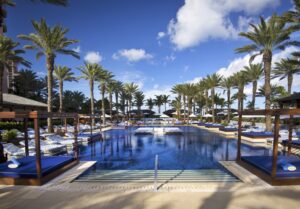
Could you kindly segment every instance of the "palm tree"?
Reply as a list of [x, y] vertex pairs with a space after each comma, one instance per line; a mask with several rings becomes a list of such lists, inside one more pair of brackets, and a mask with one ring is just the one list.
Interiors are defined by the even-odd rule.
[[280, 80], [287, 78], [288, 94], [290, 95], [292, 91], [293, 75], [300, 74], [300, 70], [299, 65], [295, 65], [293, 61], [295, 60], [291, 59], [283, 59], [279, 61], [281, 62], [276, 62], [275, 65], [274, 71], [273, 69], [273, 74], [272, 78], [280, 78]]
[[[253, 28], [247, 32], [241, 32], [239, 35], [248, 39], [252, 42], [252, 43], [243, 47], [235, 49], [237, 53], [250, 53], [254, 52], [250, 59], [250, 63], [254, 60], [257, 55], [262, 55], [263, 57], [265, 83], [265, 109], [268, 110], [271, 108], [270, 94], [271, 94], [270, 82], [271, 76], [271, 67], [273, 51], [283, 49], [289, 45], [295, 44], [296, 43], [290, 40], [290, 33], [293, 32], [290, 28], [286, 28], [286, 22], [281, 20], [276, 15], [272, 15], [266, 22], [261, 16], [259, 25], [249, 24]], [[266, 127], [267, 131], [272, 131], [271, 120], [271, 115], [266, 115]]]
[[14, 49], [19, 46], [19, 43], [14, 42], [10, 39], [2, 35], [0, 35], [0, 111], [3, 111], [3, 84], [2, 85], [3, 79], [3, 74], [6, 67], [7, 69], [11, 68], [12, 63], [18, 63], [28, 67], [30, 66], [30, 62], [27, 61], [23, 58], [20, 55], [24, 53], [24, 51], [19, 49]]
[[115, 84], [114, 92], [115, 96], [115, 106], [117, 114], [119, 114], [119, 105], [120, 107], [119, 100], [119, 96], [123, 90], [123, 83], [120, 81], [116, 81]]
[[163, 96], [162, 100], [163, 98], [164, 108], [166, 112], [166, 105], [170, 102], [169, 97], [171, 95], [161, 95]]
[[[80, 70], [82, 76], [78, 77], [89, 81], [90, 95], [90, 105], [91, 109], [90, 110], [92, 115], [94, 115], [95, 114], [94, 109], [94, 84], [97, 79], [99, 74], [101, 70], [101, 67], [97, 64], [93, 64], [85, 63], [84, 66], [80, 66], [78, 69]], [[94, 119], [92, 119], [92, 124], [94, 127]]]
[[160, 115], [161, 111], [161, 107], [164, 103], [163, 102], [163, 95], [155, 95], [155, 97], [154, 102], [157, 107], [158, 105], [158, 112]]
[[[276, 107], [276, 99], [277, 99], [281, 97], [287, 96], [288, 94], [288, 93], [283, 86], [282, 86], [275, 84], [271, 84], [271, 105], [274, 107]], [[258, 96], [263, 97], [261, 96], [265, 96], [265, 88], [266, 87], [262, 86], [258, 89]]]
[[233, 79], [234, 86], [238, 89], [237, 95], [238, 103], [238, 110], [241, 111], [243, 110], [244, 92], [244, 90], [245, 84], [246, 86], [249, 81], [247, 76], [245, 72], [246, 71], [241, 71], [232, 75]]
[[155, 105], [155, 104], [152, 98], [150, 98], [146, 100], [146, 105], [147, 105], [149, 110], [152, 110], [154, 105]]
[[128, 106], [129, 110], [128, 108], [127, 115], [128, 113], [129, 111], [129, 117], [131, 117], [131, 113], [130, 113], [132, 106], [132, 102], [133, 96], [138, 90], [138, 85], [132, 82], [133, 83], [125, 83], [124, 86], [125, 91], [127, 96]]
[[63, 112], [63, 82], [65, 81], [69, 81], [69, 82], [73, 81], [77, 81], [78, 80], [74, 77], [74, 73], [70, 71], [72, 70], [71, 69], [65, 66], [56, 66], [54, 69], [54, 77], [58, 80], [59, 86], [59, 103], [60, 103], [59, 107], [59, 111], [60, 113]]
[[115, 80], [110, 80], [109, 82], [108, 80], [107, 87], [107, 92], [109, 96], [109, 100], [110, 114], [111, 119], [112, 117], [112, 113], [113, 103], [112, 99], [114, 91], [115, 92], [117, 85], [117, 81]]
[[211, 94], [212, 110], [212, 117], [214, 123], [215, 121], [215, 106], [214, 108], [215, 102], [214, 103], [215, 93], [215, 88], [220, 86], [222, 80], [222, 76], [218, 75], [220, 74], [215, 73], [213, 74], [208, 76], [206, 80], [208, 86], [211, 90]]
[[102, 106], [102, 111], [101, 109], [103, 120], [103, 124], [106, 125], [105, 110], [105, 94], [107, 89], [107, 85], [111, 80], [114, 76], [112, 73], [106, 70], [102, 69], [101, 65], [100, 67], [100, 71], [97, 78], [97, 82], [98, 80], [100, 84], [99, 87], [102, 97], [101, 96]]
[[234, 85], [233, 78], [231, 75], [230, 77], [226, 78], [224, 78], [221, 82], [221, 87], [224, 88], [224, 91], [227, 91], [227, 120], [228, 124], [230, 122], [231, 112], [231, 89], [233, 86]]
[[205, 113], [208, 113], [209, 102], [208, 93], [209, 87], [207, 82], [207, 78], [203, 78], [205, 79], [200, 80], [197, 85], [198, 88], [200, 92], [203, 92], [203, 95], [205, 99]]
[[137, 107], [138, 113], [140, 116], [141, 114], [141, 108], [144, 103], [145, 94], [144, 96], [143, 92], [139, 91], [137, 91], [137, 93], [136, 91], [134, 95], [135, 99], [135, 103]]
[[[183, 86], [182, 84], [178, 84], [174, 86], [173, 86], [171, 90], [172, 93], [177, 94], [177, 96], [180, 102], [180, 106], [181, 105], [182, 95], [183, 90]], [[180, 115], [179, 113], [179, 118], [177, 119], [180, 119]], [[180, 109], [181, 111], [181, 106]]]
[[176, 97], [173, 101], [172, 99], [171, 105], [174, 109], [175, 108], [177, 115], [178, 119], [180, 117], [181, 111], [181, 99], [178, 97]]
[[[52, 91], [53, 91], [52, 87], [53, 73], [55, 62], [55, 57], [59, 54], [63, 54], [70, 55], [76, 58], [80, 58], [79, 57], [78, 53], [73, 50], [67, 49], [67, 47], [79, 41], [66, 38], [67, 31], [69, 30], [61, 27], [62, 26], [57, 25], [53, 27], [49, 27], [44, 19], [41, 19], [42, 22], [32, 21], [33, 26], [36, 32], [37, 33], [31, 33], [28, 35], [19, 35], [18, 37], [25, 40], [32, 42], [32, 45], [23, 46], [27, 49], [37, 50], [36, 58], [38, 59], [45, 54], [46, 58], [46, 61], [48, 73], [48, 102], [47, 100], [48, 108], [48, 112], [52, 114]], [[52, 118], [48, 118], [48, 131], [53, 132], [52, 122]]]
[[252, 103], [252, 108], [254, 111], [255, 107], [255, 103], [257, 87], [257, 83], [258, 81], [261, 77], [263, 73], [263, 68], [262, 64], [249, 64], [249, 66], [245, 66], [244, 68], [245, 74], [246, 74], [249, 81], [250, 82], [252, 82], [252, 100], [251, 105]]

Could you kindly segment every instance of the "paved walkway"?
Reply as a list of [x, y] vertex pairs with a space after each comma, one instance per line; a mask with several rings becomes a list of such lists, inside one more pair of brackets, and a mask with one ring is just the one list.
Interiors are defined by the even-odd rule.
[[220, 162], [234, 173], [239, 173], [239, 177], [244, 182], [236, 183], [198, 183], [194, 184], [178, 183], [179, 184], [171, 183], [162, 184], [157, 192], [153, 191], [153, 184], [129, 183], [94, 183], [72, 182], [81, 172], [93, 165], [94, 162], [82, 162], [77, 166], [50, 182], [40, 187], [10, 186], [0, 186], [0, 208], [18, 208], [23, 209], [28, 208], [32, 209], [51, 208], [67, 209], [86, 208], [103, 208], [112, 209], [126, 208], [130, 209], [151, 208], [166, 209], [170, 208], [189, 209], [197, 208], [200, 209], [209, 208], [216, 209], [235, 208], [239, 209], [243, 208], [250, 209], [286, 209], [284, 208], [300, 209], [300, 186], [292, 186], [274, 187], [270, 186], [233, 162]]

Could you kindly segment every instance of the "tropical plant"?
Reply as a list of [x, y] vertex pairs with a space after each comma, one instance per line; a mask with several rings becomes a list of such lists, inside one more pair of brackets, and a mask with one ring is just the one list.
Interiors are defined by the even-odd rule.
[[181, 109], [181, 99], [178, 97], [176, 97], [173, 101], [172, 99], [171, 105], [176, 111], [178, 119], [179, 117], [180, 119]]
[[158, 105], [158, 112], [160, 115], [161, 111], [161, 107], [164, 103], [163, 100], [163, 95], [155, 95], [155, 97], [154, 102], [157, 107]]
[[119, 96], [123, 90], [123, 83], [120, 81], [116, 81], [114, 85], [115, 102], [115, 106], [117, 114], [119, 114], [119, 110], [120, 106], [119, 101]]
[[13, 62], [14, 63], [21, 64], [28, 67], [30, 66], [30, 62], [27, 61], [23, 58], [20, 55], [24, 53], [24, 51], [19, 49], [15, 48], [19, 46], [19, 43], [14, 42], [10, 39], [4, 36], [0, 35], [0, 111], [4, 110], [3, 109], [3, 83], [2, 85], [3, 79], [3, 74], [5, 69], [10, 69]]
[[231, 112], [231, 87], [232, 89], [234, 85], [233, 78], [231, 75], [230, 77], [229, 77], [222, 79], [221, 83], [221, 87], [227, 92], [227, 103], [226, 101], [227, 107], [227, 120], [228, 124], [230, 122]]
[[[90, 95], [90, 112], [93, 116], [95, 113], [94, 102], [94, 85], [101, 71], [101, 66], [97, 64], [84, 63], [84, 66], [80, 66], [78, 69], [80, 70], [81, 74], [82, 75], [78, 77], [89, 81]], [[93, 118], [92, 123], [94, 126], [94, 120]]]
[[238, 89], [237, 95], [238, 103], [238, 110], [241, 111], [243, 110], [243, 104], [245, 97], [244, 93], [244, 89], [245, 85], [247, 85], [249, 81], [246, 74], [245, 75], [245, 71], [241, 71], [232, 75], [233, 79], [234, 86]]
[[[180, 106], [181, 104], [182, 98], [183, 94], [182, 96], [183, 90], [183, 84], [176, 84], [176, 85], [172, 87], [171, 92], [175, 94], [177, 94], [177, 96], [180, 102]], [[180, 113], [179, 115], [179, 120], [180, 118]], [[181, 107], [180, 108], [181, 110]]]
[[[274, 14], [266, 21], [261, 16], [259, 25], [250, 24], [252, 29], [247, 32], [241, 32], [239, 35], [248, 39], [253, 43], [237, 49], [236, 48], [236, 52], [241, 53], [250, 53], [254, 52], [250, 59], [250, 63], [254, 60], [257, 55], [262, 55], [263, 64], [264, 68], [265, 86], [265, 109], [268, 110], [271, 108], [271, 102], [270, 98], [271, 92], [271, 85], [270, 81], [271, 77], [271, 67], [273, 51], [277, 50], [281, 50], [290, 45], [295, 45], [298, 43], [294, 41], [290, 41], [290, 35], [293, 31], [290, 27], [286, 27], [286, 23], [279, 18]], [[266, 127], [267, 131], [272, 131], [271, 120], [271, 115], [266, 115]]]
[[211, 89], [211, 94], [212, 110], [212, 121], [215, 122], [215, 105], [214, 107], [215, 103], [214, 99], [215, 97], [215, 88], [219, 87], [221, 84], [222, 78], [223, 77], [216, 73], [213, 74], [208, 76], [207, 75], [206, 82], [206, 83], [209, 89]]
[[255, 110], [255, 102], [256, 98], [257, 84], [258, 80], [260, 79], [263, 74], [263, 68], [262, 64], [249, 64], [249, 66], [245, 66], [244, 69], [245, 73], [247, 76], [249, 82], [252, 82], [252, 103], [251, 101], [252, 106], [251, 109]]
[[[287, 96], [288, 94], [288, 93], [283, 86], [278, 85], [274, 84], [272, 84], [271, 87], [271, 106], [276, 107], [277, 107], [277, 104], [276, 99], [280, 98], [281, 97]], [[258, 91], [258, 96], [263, 97], [265, 96], [265, 87], [263, 86], [261, 86]]]
[[111, 72], [108, 71], [101, 68], [99, 75], [98, 73], [97, 81], [99, 81], [99, 88], [102, 96], [101, 97], [102, 103], [101, 108], [103, 124], [106, 125], [105, 110], [105, 101], [104, 101], [108, 83], [109, 83], [114, 76]]
[[[48, 102], [47, 100], [48, 108], [48, 112], [52, 113], [52, 89], [53, 73], [55, 62], [55, 58], [57, 54], [61, 54], [70, 55], [76, 58], [80, 58], [79, 57], [78, 53], [73, 50], [66, 48], [69, 46], [79, 41], [71, 39], [66, 38], [67, 31], [69, 30], [57, 25], [53, 27], [49, 27], [43, 18], [40, 22], [32, 21], [32, 24], [35, 30], [35, 33], [31, 33], [28, 35], [19, 35], [18, 37], [25, 40], [32, 42], [32, 44], [24, 46], [26, 49], [37, 50], [36, 58], [39, 59], [42, 55], [46, 56], [46, 62], [48, 74]], [[49, 132], [53, 132], [52, 118], [48, 118], [48, 128]]]
[[164, 106], [164, 110], [166, 111], [166, 107], [169, 102], [170, 102], [169, 97], [171, 95], [162, 95], [163, 102]]
[[153, 107], [155, 104], [152, 98], [150, 98], [146, 100], [146, 106], [148, 106], [148, 109], [152, 111]]
[[124, 89], [126, 94], [126, 98], [128, 102], [128, 108], [127, 115], [129, 112], [129, 117], [131, 117], [131, 113], [132, 103], [133, 96], [138, 90], [138, 85], [132, 82], [133, 83], [125, 83], [124, 85]]
[[115, 92], [116, 84], [117, 81], [112, 79], [113, 80], [109, 80], [106, 87], [107, 93], [108, 93], [109, 103], [110, 116], [112, 119], [113, 100], [112, 102], [113, 93]]
[[14, 94], [28, 98], [29, 98], [33, 99], [39, 89], [38, 90], [38, 85], [39, 79], [36, 73], [36, 72], [33, 71], [29, 69], [21, 69], [23, 70], [19, 70], [17, 76], [14, 77], [13, 84]]
[[296, 59], [281, 59], [280, 62], [276, 62], [275, 65], [275, 69], [274, 67], [272, 78], [278, 78], [281, 80], [287, 78], [288, 94], [290, 95], [292, 91], [293, 76], [299, 74], [300, 74], [300, 66], [295, 64], [294, 61]]
[[136, 107], [137, 105], [138, 114], [141, 115], [141, 108], [144, 103], [145, 95], [142, 93], [144, 92], [138, 91], [134, 94], [135, 101]]
[[83, 107], [88, 100], [87, 99], [83, 93], [78, 91], [72, 91], [66, 90], [68, 91], [64, 91], [63, 103], [65, 104], [64, 107], [64, 111], [69, 112], [78, 112], [76, 113], [82, 112]]
[[74, 76], [74, 74], [75, 73], [71, 72], [71, 69], [65, 66], [61, 66], [57, 65], [59, 66], [55, 66], [54, 71], [54, 78], [58, 80], [59, 88], [59, 111], [60, 113], [63, 112], [63, 85], [64, 81], [70, 81], [68, 82], [75, 81], [77, 82], [77, 80]]

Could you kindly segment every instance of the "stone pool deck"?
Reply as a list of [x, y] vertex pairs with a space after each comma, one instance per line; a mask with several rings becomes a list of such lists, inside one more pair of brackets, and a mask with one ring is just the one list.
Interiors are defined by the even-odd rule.
[[191, 209], [196, 208], [200, 209], [209, 208], [215, 209], [222, 208], [232, 208], [267, 209], [300, 208], [300, 186], [284, 186], [278, 187], [270, 186], [233, 162], [221, 162], [224, 166], [241, 179], [241, 182], [235, 183], [175, 183], [169, 182], [161, 185], [158, 191], [153, 191], [153, 184], [137, 183], [132, 182], [119, 184], [118, 182], [112, 183], [94, 183], [70, 182], [75, 178], [83, 171], [93, 165], [94, 162], [81, 162], [80, 164], [67, 172], [48, 183], [40, 187], [16, 186], [0, 186], [0, 208], [28, 208], [32, 209], [39, 208], [64, 208], [68, 209], [85, 208], [105, 208], [109, 209], [126, 208], [138, 209], [143, 208], [152, 208], [166, 209], [170, 208]]

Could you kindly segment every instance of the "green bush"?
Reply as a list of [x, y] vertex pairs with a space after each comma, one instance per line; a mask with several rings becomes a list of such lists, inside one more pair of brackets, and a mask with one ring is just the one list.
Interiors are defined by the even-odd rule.
[[2, 132], [2, 140], [6, 142], [10, 141], [11, 140], [16, 138], [17, 136], [17, 130], [13, 129], [11, 130], [6, 130]]

